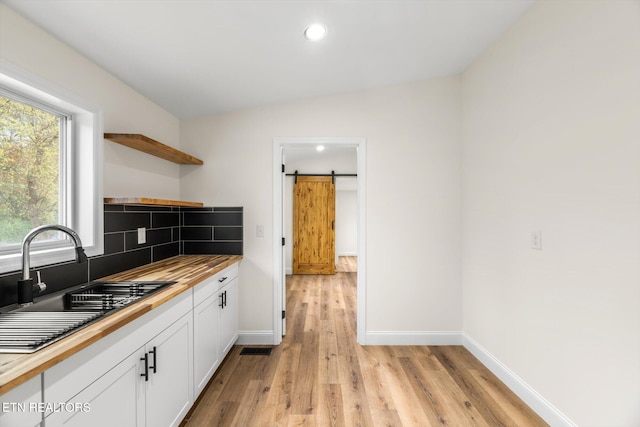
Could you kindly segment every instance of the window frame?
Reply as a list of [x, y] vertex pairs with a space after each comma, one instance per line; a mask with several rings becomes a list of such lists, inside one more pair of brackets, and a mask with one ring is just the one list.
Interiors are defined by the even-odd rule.
[[[9, 89], [0, 81], [0, 96], [30, 107], [38, 109], [49, 114], [57, 117], [59, 121], [58, 164], [59, 175], [58, 180], [58, 192], [59, 190], [57, 214], [59, 224], [71, 227], [71, 219], [68, 210], [68, 206], [73, 196], [71, 193], [71, 180], [68, 155], [69, 152], [69, 144], [73, 145], [73, 135], [72, 128], [73, 114], [68, 111], [46, 104], [41, 100], [28, 97], [21, 93], [17, 93]], [[32, 245], [33, 251], [37, 250], [61, 248], [69, 244], [63, 241], [68, 239], [67, 235], [62, 235], [55, 239], [48, 241], [34, 241]], [[20, 251], [21, 245], [21, 241], [13, 244], [0, 245], [0, 257]]]
[[[70, 115], [65, 131], [69, 133], [68, 142], [60, 152], [62, 173], [66, 174], [65, 195], [61, 199], [67, 226], [75, 230], [81, 238], [85, 252], [89, 256], [103, 255], [103, 205], [102, 182], [103, 142], [103, 125], [101, 108], [58, 86], [1, 59], [0, 60], [0, 86], [21, 97], [49, 107], [56, 111], [61, 111]], [[38, 244], [34, 241], [30, 253], [31, 266], [35, 267], [69, 261], [75, 259], [75, 252], [71, 243], [67, 238], [54, 243], [50, 242]], [[0, 273], [18, 271], [21, 267], [21, 244], [16, 248], [0, 253]]]

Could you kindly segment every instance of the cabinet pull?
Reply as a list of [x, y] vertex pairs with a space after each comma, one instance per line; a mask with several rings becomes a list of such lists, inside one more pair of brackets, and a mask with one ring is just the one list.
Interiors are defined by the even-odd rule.
[[148, 357], [148, 353], [145, 353], [144, 357], [139, 359], [142, 361], [144, 361], [144, 373], [140, 374], [140, 376], [144, 377], [146, 382], [147, 381], [149, 380], [149, 374]]
[[220, 280], [219, 278], [219, 283], [221, 283], [225, 281], [225, 280], [229, 277], [226, 276], [222, 277]]
[[223, 298], [223, 305], [224, 303], [223, 307], [226, 307], [227, 305], [227, 291], [224, 291]]
[[153, 366], [150, 366], [150, 367], [153, 371], [154, 375], [157, 371], [157, 354], [156, 345], [155, 347], [154, 345], [153, 350], [149, 351], [149, 353], [153, 354]]
[[219, 301], [220, 299], [219, 306], [220, 308], [224, 308], [224, 293], [220, 293], [222, 294], [219, 294]]

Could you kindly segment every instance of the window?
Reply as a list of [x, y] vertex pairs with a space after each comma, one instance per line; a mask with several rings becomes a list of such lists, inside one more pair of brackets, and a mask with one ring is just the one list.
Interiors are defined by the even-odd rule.
[[[103, 213], [101, 182], [102, 127], [100, 109], [41, 79], [0, 60], [0, 273], [19, 270], [21, 266], [21, 243], [26, 234], [35, 227], [47, 224], [62, 224], [74, 229], [80, 236], [87, 255], [94, 256], [102, 253]], [[75, 255], [72, 245], [65, 234], [47, 231], [38, 236], [31, 246], [31, 265], [36, 266], [71, 260]]]
[[[68, 190], [68, 179], [63, 156], [71, 133], [67, 131], [69, 113], [63, 112], [0, 88], [0, 251], [5, 252], [14, 250], [28, 232], [35, 227], [48, 224], [68, 225], [64, 200]], [[40, 238], [50, 241], [60, 239], [56, 232]]]

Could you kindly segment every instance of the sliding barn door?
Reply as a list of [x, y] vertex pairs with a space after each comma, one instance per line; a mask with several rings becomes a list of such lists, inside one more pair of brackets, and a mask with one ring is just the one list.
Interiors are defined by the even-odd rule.
[[293, 210], [293, 232], [294, 236], [293, 249], [293, 274], [335, 274], [335, 186], [330, 176], [298, 176], [297, 181], [294, 185]]

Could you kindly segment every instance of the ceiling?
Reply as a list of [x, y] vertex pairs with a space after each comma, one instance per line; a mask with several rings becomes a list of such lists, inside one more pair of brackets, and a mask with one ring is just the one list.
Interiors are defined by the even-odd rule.
[[[14, 10], [66, 43], [179, 118], [189, 118], [261, 106], [274, 103], [421, 80], [460, 73], [528, 9], [534, 0], [328, 0], [320, 1], [214, 0], [2, 0]], [[319, 20], [328, 28], [327, 38], [319, 42], [309, 42], [303, 36], [304, 27]]]

